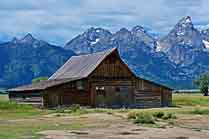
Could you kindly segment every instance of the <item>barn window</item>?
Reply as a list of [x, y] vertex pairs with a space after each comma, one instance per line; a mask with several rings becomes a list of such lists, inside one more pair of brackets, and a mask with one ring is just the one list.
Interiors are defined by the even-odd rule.
[[116, 92], [127, 93], [128, 91], [129, 90], [127, 86], [119, 86], [121, 87], [117, 86], [119, 87], [115, 87], [115, 90]]
[[115, 90], [116, 92], [120, 92], [121, 88], [120, 90], [120, 87], [116, 87]]
[[85, 82], [81, 80], [82, 81], [77, 81], [76, 84], [77, 89], [80, 90], [85, 90]]
[[106, 95], [105, 88], [104, 86], [99, 86], [101, 87], [97, 86], [96, 85], [96, 89], [97, 95], [105, 96]]
[[23, 95], [22, 97], [25, 101], [26, 98], [27, 97]]

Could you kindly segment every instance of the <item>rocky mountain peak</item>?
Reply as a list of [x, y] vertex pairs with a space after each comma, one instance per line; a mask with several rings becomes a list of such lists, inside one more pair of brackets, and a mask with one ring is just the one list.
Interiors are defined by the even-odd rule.
[[11, 42], [15, 44], [18, 43], [19, 39], [18, 41], [17, 37], [14, 37]]
[[91, 40], [95, 40], [95, 38], [104, 38], [112, 35], [111, 32], [108, 31], [108, 30], [101, 28], [96, 28], [93, 27], [89, 28], [86, 32], [85, 31], [83, 35], [89, 39]]
[[203, 40], [208, 41], [209, 41], [209, 29], [204, 29], [206, 30], [202, 30], [201, 33]]
[[125, 28], [121, 28], [118, 32], [115, 33], [130, 33], [130, 31], [129, 30]]
[[141, 32], [146, 33], [146, 30], [141, 26], [138, 25], [132, 28], [132, 32], [137, 33], [137, 32]]
[[23, 37], [20, 41], [20, 43], [30, 43], [31, 44], [37, 40], [31, 35], [33, 34], [28, 33], [27, 35]]
[[206, 48], [205, 47], [203, 43], [201, 33], [195, 28], [194, 27], [192, 22], [191, 17], [187, 16], [181, 19], [170, 32], [170, 33], [158, 42], [158, 47], [159, 47], [161, 51], [165, 52], [168, 56], [170, 60], [176, 64], [182, 64], [189, 63], [189, 61], [191, 61], [190, 57], [191, 57], [193, 52], [196, 51], [202, 51]]
[[171, 35], [172, 33], [175, 34], [177, 36], [191, 36], [193, 31], [196, 32], [197, 32], [199, 31], [195, 29], [193, 24], [192, 21], [191, 17], [187, 16], [185, 17], [184, 17], [181, 19], [180, 20], [175, 26], [173, 30], [171, 31]]
[[187, 17], [184, 17], [181, 19], [180, 20], [178, 23], [178, 25], [180, 25], [185, 26], [183, 27], [190, 25], [188, 26], [193, 26], [192, 20], [190, 16], [185, 16]]

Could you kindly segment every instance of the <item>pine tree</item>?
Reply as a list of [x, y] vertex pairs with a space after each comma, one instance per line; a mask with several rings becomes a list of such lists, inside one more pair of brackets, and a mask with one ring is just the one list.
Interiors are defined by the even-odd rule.
[[193, 81], [195, 85], [197, 85], [199, 88], [201, 93], [205, 95], [203, 96], [208, 96], [208, 90], [209, 76], [208, 74], [204, 73], [205, 74], [201, 74], [197, 79]]

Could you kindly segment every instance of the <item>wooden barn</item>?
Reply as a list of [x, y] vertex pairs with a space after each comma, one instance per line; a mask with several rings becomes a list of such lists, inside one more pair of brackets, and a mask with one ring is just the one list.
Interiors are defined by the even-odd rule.
[[122, 60], [120, 57], [117, 49], [113, 47], [113, 49], [102, 52], [95, 53], [86, 55], [74, 56], [69, 59], [65, 64], [46, 81], [35, 84], [23, 86], [8, 90], [9, 94], [10, 101], [16, 101], [20, 103], [40, 104], [46, 107], [53, 107], [63, 105], [79, 104], [84, 106], [99, 107], [109, 107], [113, 108], [124, 107], [135, 107], [139, 108], [156, 107], [160, 107], [167, 106], [171, 105], [172, 99], [172, 89], [163, 85], [158, 84], [151, 81], [146, 80], [136, 76]]

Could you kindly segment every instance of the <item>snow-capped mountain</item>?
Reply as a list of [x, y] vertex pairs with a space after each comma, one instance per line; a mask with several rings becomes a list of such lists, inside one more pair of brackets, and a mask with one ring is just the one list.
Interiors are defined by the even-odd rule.
[[69, 49], [77, 53], [77, 54], [90, 53], [101, 51], [102, 51], [109, 48], [116, 47], [124, 49], [128, 48], [129, 49], [136, 49], [133, 47], [139, 44], [141, 48], [148, 49], [153, 51], [154, 50], [156, 45], [155, 43], [155, 39], [148, 34], [143, 27], [139, 26], [135, 26], [130, 32], [128, 29], [124, 28], [121, 29], [115, 33], [111, 33], [110, 31], [100, 28], [91, 28], [87, 30], [87, 31], [80, 35], [79, 35], [67, 43], [64, 48]]
[[103, 50], [103, 47], [105, 47], [99, 44], [103, 44], [109, 41], [109, 39], [112, 35], [110, 31], [100, 28], [93, 28], [93, 27], [84, 32], [83, 34], [79, 35], [70, 41], [65, 45], [65, 49], [70, 49], [77, 53], [78, 54], [87, 53], [91, 53], [95, 51], [95, 49]]
[[181, 19], [170, 32], [169, 34], [158, 41], [158, 48], [160, 48], [160, 52], [161, 51], [165, 52], [168, 56], [170, 60], [176, 64], [183, 64], [186, 62], [191, 61], [190, 57], [197, 51], [201, 51], [205, 49], [205, 46], [202, 40], [202, 37], [200, 32], [196, 29], [195, 29], [191, 19], [192, 18], [188, 16]]
[[[153, 32], [140, 26], [136, 26], [131, 29], [122, 28], [114, 33], [102, 28], [94, 28], [92, 27], [68, 42], [63, 48], [54, 46], [44, 41], [35, 39], [30, 33], [21, 39], [15, 38], [9, 42], [0, 44], [0, 86], [14, 86], [29, 83], [32, 78], [40, 76], [49, 76], [71, 56], [77, 54], [85, 54], [102, 51], [110, 48], [117, 47], [122, 58], [136, 74], [145, 78], [168, 85], [174, 88], [193, 88], [192, 80], [194, 79], [202, 73], [209, 72], [209, 29], [199, 30], [194, 26], [191, 17], [188, 16], [181, 19], [171, 30], [168, 34], [163, 37], [157, 37], [161, 39], [158, 39], [149, 32]], [[23, 81], [21, 77], [27, 77]]]
[[149, 79], [169, 85], [175, 88], [178, 88], [187, 87], [185, 88], [194, 87], [191, 81], [201, 73], [209, 71], [209, 63], [207, 59], [209, 58], [209, 39], [209, 29], [201, 32], [193, 25], [191, 17], [188, 16], [181, 19], [167, 35], [158, 40], [157, 40], [151, 35], [141, 26], [136, 26], [130, 30], [123, 28], [116, 32], [112, 34], [110, 31], [99, 28], [101, 33], [99, 36], [97, 33], [98, 28], [92, 28], [82, 34], [77, 36], [73, 40], [66, 44], [65, 49], [69, 49], [73, 51], [78, 54], [85, 53], [89, 53], [101, 51], [107, 49], [114, 47], [118, 47], [120, 53], [125, 62], [129, 64], [133, 71], [139, 75]]

